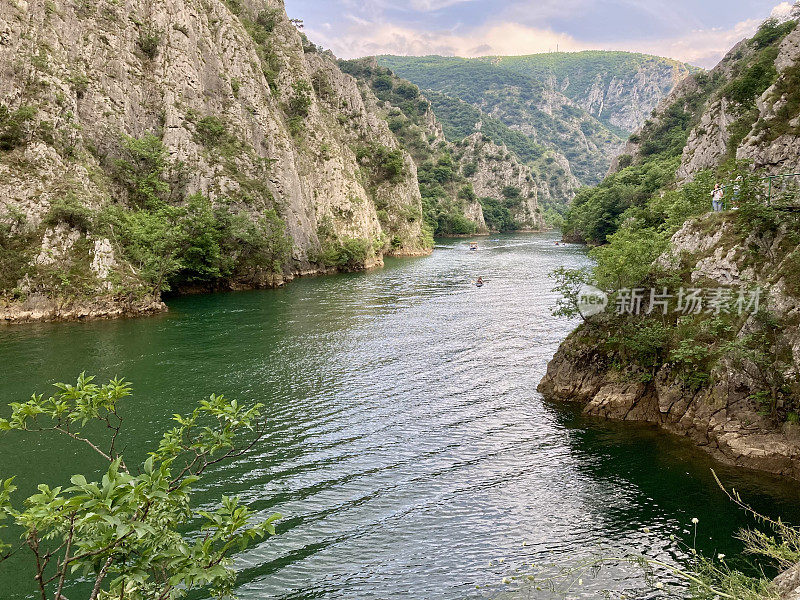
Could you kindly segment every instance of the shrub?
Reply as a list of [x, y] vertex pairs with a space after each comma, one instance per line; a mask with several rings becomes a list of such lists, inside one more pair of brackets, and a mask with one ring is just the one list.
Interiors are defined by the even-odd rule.
[[57, 200], [53, 201], [47, 214], [44, 219], [45, 223], [50, 226], [54, 226], [60, 223], [64, 223], [85, 233], [91, 230], [93, 222], [93, 213], [70, 192], [65, 196]]
[[392, 150], [380, 144], [372, 143], [356, 148], [356, 158], [361, 165], [368, 167], [371, 173], [374, 183], [379, 184], [386, 182], [395, 183], [399, 183], [405, 174], [405, 157], [403, 151], [399, 149]]
[[158, 56], [163, 35], [163, 31], [151, 24], [147, 24], [140, 27], [139, 36], [137, 43], [143, 55], [150, 60], [154, 60]]
[[31, 134], [31, 124], [36, 116], [37, 110], [35, 107], [25, 105], [12, 112], [4, 105], [0, 103], [0, 151], [9, 151], [14, 149], [27, 143]]
[[141, 208], [156, 208], [165, 201], [170, 191], [170, 187], [165, 178], [169, 164], [169, 159], [167, 150], [161, 139], [152, 133], [148, 133], [140, 138], [124, 136], [121, 143], [121, 157], [114, 162], [114, 178], [126, 189], [129, 198], [132, 203]]
[[[0, 515], [22, 533], [22, 546], [31, 550], [30, 561], [43, 598], [61, 598], [65, 582], [70, 586], [82, 580], [92, 591], [89, 598], [182, 598], [190, 591], [222, 598], [231, 594], [236, 581], [232, 553], [275, 532], [274, 523], [281, 515], [274, 514], [254, 526], [254, 512], [234, 498], [223, 496], [218, 506], [193, 507], [192, 490], [209, 465], [241, 456], [264, 436], [266, 428], [261, 422], [261, 405], [243, 405], [213, 394], [188, 415], [175, 415], [172, 424], [142, 465], [129, 469], [115, 442], [122, 428], [121, 406], [131, 395], [131, 384], [117, 378], [101, 386], [82, 373], [75, 384], [56, 384], [56, 392], [50, 397], [34, 394], [28, 402], [12, 403], [9, 418], [0, 420], [0, 432], [7, 436], [11, 432], [51, 432], [82, 448], [91, 447], [103, 478], [96, 482], [79, 473], [69, 478], [69, 485], [53, 487], [41, 482], [33, 495], [17, 503], [13, 478], [0, 482]], [[19, 538], [13, 545], [1, 539], [0, 548], [4, 556], [20, 545]]]
[[265, 32], [270, 33], [273, 31], [277, 23], [280, 13], [280, 9], [266, 9], [259, 12], [256, 18], [256, 22]]
[[503, 232], [512, 231], [519, 229], [519, 224], [514, 220], [508, 207], [503, 203], [496, 199], [487, 197], [479, 199], [483, 210], [484, 219], [487, 225], [491, 230]]

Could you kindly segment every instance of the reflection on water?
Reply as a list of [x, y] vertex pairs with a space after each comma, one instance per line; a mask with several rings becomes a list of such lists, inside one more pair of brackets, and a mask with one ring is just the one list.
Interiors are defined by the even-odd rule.
[[[535, 390], [548, 360], [573, 325], [549, 316], [555, 299], [547, 275], [555, 266], [580, 266], [588, 262], [580, 248], [555, 245], [556, 235], [547, 234], [482, 241], [480, 252], [469, 252], [467, 241], [441, 242], [432, 258], [388, 261], [385, 270], [296, 281], [283, 290], [188, 297], [172, 300], [169, 314], [149, 319], [0, 329], [4, 362], [0, 377], [0, 402], [19, 400], [57, 380], [73, 379], [82, 369], [106, 378], [121, 374], [135, 383], [135, 398], [127, 407], [127, 455], [141, 459], [175, 412], [188, 411], [198, 399], [213, 392], [267, 404], [270, 429], [264, 441], [247, 456], [208, 475], [198, 501], [210, 503], [222, 493], [238, 495], [265, 514], [278, 510], [285, 515], [277, 536], [240, 554], [240, 598], [465, 599], [498, 595], [500, 579], [527, 565], [574, 560], [603, 548], [646, 553], [679, 563], [688, 560], [668, 535], [688, 536], [691, 517], [700, 518], [698, 545], [708, 552], [737, 553], [731, 533], [748, 522], [717, 491], [709, 470], [713, 466], [759, 508], [800, 522], [800, 503], [795, 486], [762, 476], [718, 466], [691, 446], [648, 428], [585, 419], [571, 407], [544, 403]], [[37, 481], [63, 484], [71, 473], [97, 467], [91, 458], [61, 440], [15, 437], [1, 438], [0, 475], [18, 473], [25, 492]], [[27, 599], [31, 581], [21, 562], [0, 576], [0, 589], [15, 590], [3, 598]], [[610, 568], [590, 587], [637, 587], [636, 573]], [[480, 274], [487, 285], [479, 289], [470, 284]]]

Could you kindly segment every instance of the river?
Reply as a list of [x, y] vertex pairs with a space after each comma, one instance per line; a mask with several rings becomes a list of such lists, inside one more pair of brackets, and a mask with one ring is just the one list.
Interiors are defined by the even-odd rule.
[[[143, 319], [7, 327], [0, 329], [0, 404], [22, 400], [58, 381], [72, 381], [83, 369], [103, 380], [118, 375], [135, 383], [135, 396], [124, 407], [128, 464], [153, 446], [173, 413], [189, 411], [198, 400], [214, 392], [267, 405], [268, 436], [246, 456], [208, 474], [198, 492], [197, 501], [208, 504], [223, 493], [240, 496], [264, 516], [279, 510], [284, 516], [278, 535], [244, 551], [236, 560], [241, 572], [238, 593], [243, 600], [328, 598], [461, 600], [494, 597], [537, 597], [528, 590], [508, 593], [500, 580], [534, 564], [567, 564], [598, 551], [645, 552], [680, 566], [690, 560], [677, 543], [694, 539], [691, 518], [698, 518], [697, 546], [705, 552], [735, 555], [739, 545], [731, 536], [749, 521], [718, 490], [709, 471], [713, 468], [760, 510], [800, 522], [800, 496], [794, 483], [718, 465], [689, 444], [645, 426], [612, 424], [583, 417], [571, 407], [546, 404], [535, 390], [550, 357], [575, 324], [550, 316], [555, 300], [547, 274], [556, 267], [587, 265], [584, 249], [556, 244], [556, 234], [501, 236], [498, 241], [482, 240], [479, 252], [470, 252], [467, 240], [440, 241], [431, 258], [388, 260], [385, 268], [370, 273], [299, 279], [281, 290], [191, 296], [171, 299], [169, 314]], [[30, 493], [35, 483], [66, 484], [71, 474], [96, 469], [95, 459], [61, 439], [15, 434], [0, 438], [0, 477], [16, 474], [22, 492]], [[33, 598], [32, 572], [18, 559], [0, 566], [0, 587], [4, 600]], [[597, 597], [597, 589], [639, 589], [641, 579], [631, 570], [611, 568], [585, 584], [584, 597]], [[470, 282], [480, 274], [487, 284], [479, 290]], [[78, 585], [66, 597], [83, 598]]]

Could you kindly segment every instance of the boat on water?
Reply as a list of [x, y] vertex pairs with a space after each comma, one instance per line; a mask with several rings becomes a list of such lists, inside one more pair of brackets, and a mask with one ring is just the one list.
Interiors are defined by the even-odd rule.
[[476, 242], [471, 242], [470, 245], [470, 251], [477, 251], [478, 249], [478, 243]]

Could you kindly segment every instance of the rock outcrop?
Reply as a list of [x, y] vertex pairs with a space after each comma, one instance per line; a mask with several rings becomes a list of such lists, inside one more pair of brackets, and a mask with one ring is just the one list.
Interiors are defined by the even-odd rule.
[[[421, 200], [414, 163], [378, 113], [377, 98], [361, 89], [354, 78], [341, 72], [334, 58], [307, 41], [286, 16], [282, 0], [198, 0], [67, 2], [9, 0], [0, 4], [0, 216], [4, 249], [14, 248], [18, 278], [4, 277], [2, 294], [12, 314], [53, 314], [51, 310], [25, 312], [23, 305], [43, 296], [56, 305], [92, 306], [94, 296], [116, 298], [122, 313], [158, 308], [158, 290], [149, 290], [133, 252], [104, 224], [109, 206], [128, 211], [152, 210], [145, 201], [150, 193], [167, 207], [184, 207], [188, 198], [202, 193], [215, 213], [255, 227], [274, 210], [291, 241], [291, 253], [280, 265], [262, 263], [210, 284], [239, 286], [271, 284], [285, 276], [326, 271], [336, 266], [320, 258], [348, 240], [361, 240], [366, 253], [361, 268], [379, 264], [384, 253], [414, 255], [428, 252], [431, 244], [422, 231]], [[52, 278], [71, 269], [85, 273], [79, 292], [73, 284], [55, 289]], [[131, 186], [119, 172], [142, 170], [150, 161], [160, 168], [149, 181], [144, 175]], [[155, 297], [154, 302], [126, 302], [129, 294]], [[61, 315], [88, 316], [96, 311], [74, 308]], [[130, 146], [144, 140], [153, 147], [136, 146], [135, 161], [129, 155]]]
[[537, 178], [530, 166], [522, 164], [505, 146], [500, 146], [486, 139], [478, 132], [468, 137], [458, 145], [458, 154], [462, 172], [471, 173], [467, 178], [477, 196], [483, 198], [502, 199], [510, 193], [511, 197], [504, 198], [510, 202], [509, 207], [512, 217], [518, 224], [521, 231], [539, 231], [545, 228], [545, 224], [538, 201], [540, 194], [549, 195], [549, 187]]
[[[778, 422], [763, 414], [763, 407], [753, 399], [754, 383], [749, 375], [724, 357], [712, 373], [710, 385], [694, 389], [671, 362], [658, 366], [654, 375], [645, 377], [639, 368], [621, 368], [597, 340], [602, 338], [603, 321], [585, 323], [565, 341], [550, 364], [538, 390], [549, 399], [581, 403], [587, 414], [614, 420], [643, 421], [656, 424], [673, 433], [687, 437], [722, 461], [800, 479], [800, 424]], [[799, 249], [786, 227], [773, 236], [737, 237], [733, 223], [720, 224], [712, 217], [688, 222], [673, 237], [668, 251], [656, 263], [666, 272], [691, 271], [685, 285], [734, 288], [749, 285], [762, 287], [764, 307], [782, 322], [795, 323], [800, 316], [800, 300], [787, 290], [786, 263]], [[794, 326], [782, 331], [780, 345], [790, 351], [788, 381], [800, 375], [800, 331]], [[754, 315], [741, 328], [739, 336], [754, 332]], [[753, 248], [758, 248], [759, 255], [773, 259], [755, 261], [748, 259]]]

